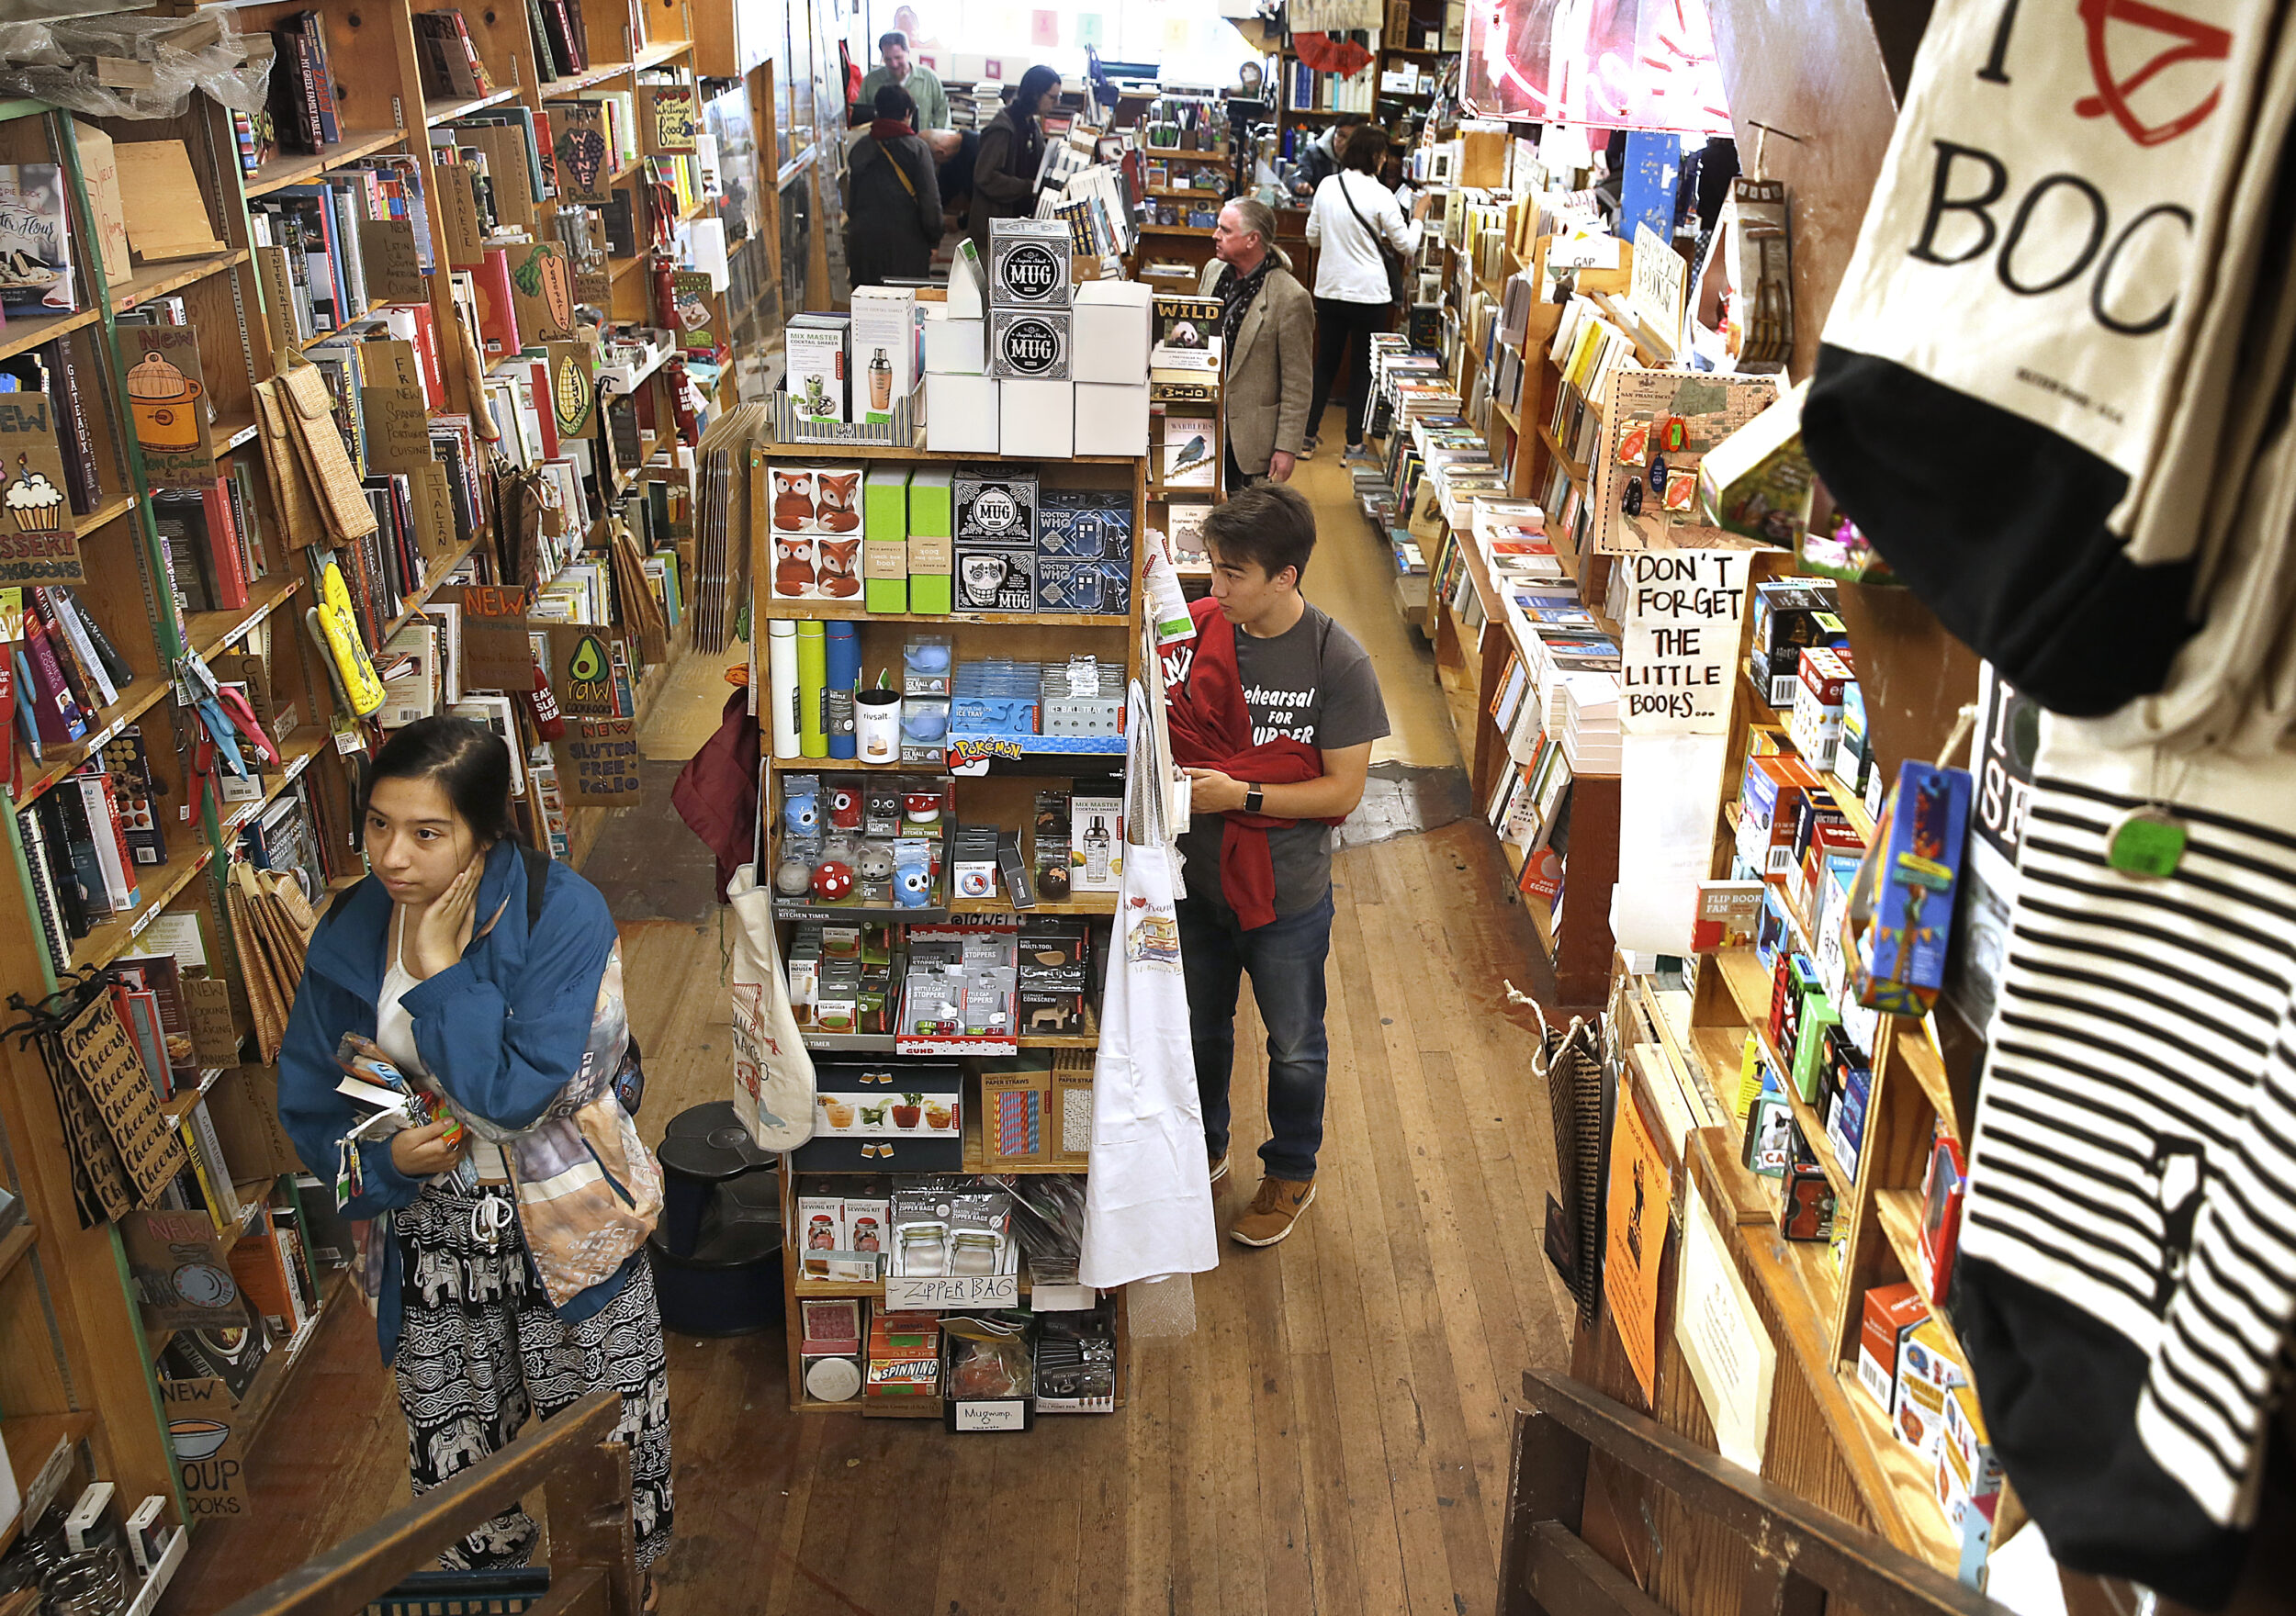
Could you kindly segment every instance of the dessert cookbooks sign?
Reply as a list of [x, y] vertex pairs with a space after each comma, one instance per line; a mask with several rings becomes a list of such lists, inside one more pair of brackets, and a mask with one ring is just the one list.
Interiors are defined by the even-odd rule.
[[0, 586], [76, 584], [84, 578], [72, 513], [64, 493], [64, 477], [58, 443], [55, 412], [46, 394], [22, 392], [0, 395]]

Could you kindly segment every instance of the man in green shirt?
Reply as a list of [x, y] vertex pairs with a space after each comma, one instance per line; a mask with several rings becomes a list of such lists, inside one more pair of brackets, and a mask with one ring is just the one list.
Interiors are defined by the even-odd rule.
[[884, 33], [878, 41], [884, 65], [866, 75], [861, 87], [860, 103], [872, 107], [876, 91], [888, 84], [906, 90], [916, 107], [918, 131], [951, 129], [950, 105], [943, 87], [933, 71], [913, 62], [906, 36], [898, 30]]

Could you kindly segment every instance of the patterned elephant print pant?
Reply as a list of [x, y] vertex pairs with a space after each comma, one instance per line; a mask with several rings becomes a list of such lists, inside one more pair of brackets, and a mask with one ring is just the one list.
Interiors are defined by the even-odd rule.
[[[624, 1397], [624, 1415], [615, 1435], [630, 1444], [637, 1565], [649, 1567], [669, 1546], [672, 1529], [671, 1452], [665, 1347], [649, 1266], [641, 1257], [615, 1298], [592, 1318], [573, 1325], [558, 1319], [533, 1269], [508, 1189], [488, 1185], [470, 1196], [433, 1185], [394, 1218], [408, 1282], [401, 1286], [402, 1330], [394, 1372], [408, 1426], [413, 1492], [418, 1496], [511, 1442], [533, 1412], [548, 1419], [599, 1386], [613, 1385]], [[440, 1557], [449, 1569], [491, 1569], [525, 1565], [535, 1548], [539, 1529], [522, 1509], [499, 1515]]]

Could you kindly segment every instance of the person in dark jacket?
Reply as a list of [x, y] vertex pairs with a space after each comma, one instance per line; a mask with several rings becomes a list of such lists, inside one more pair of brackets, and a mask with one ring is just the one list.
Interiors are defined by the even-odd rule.
[[[335, 1187], [342, 1215], [359, 1223], [357, 1277], [375, 1311], [382, 1359], [393, 1365], [408, 1429], [411, 1489], [419, 1497], [511, 1442], [532, 1413], [547, 1420], [598, 1386], [613, 1386], [624, 1407], [615, 1439], [628, 1443], [636, 1564], [649, 1570], [671, 1541], [672, 1469], [665, 1343], [644, 1242], [660, 1208], [661, 1174], [612, 1086], [630, 1045], [615, 925], [603, 896], [568, 866], [528, 853], [514, 841], [508, 747], [485, 726], [441, 714], [400, 729], [377, 756], [362, 815], [370, 876], [337, 899], [313, 937], [278, 1060], [278, 1115], [307, 1168]], [[539, 1539], [536, 1524], [514, 1501], [440, 1556], [450, 1568], [491, 1569], [524, 1565]], [[360, 1126], [376, 1116], [338, 1091], [349, 1060], [388, 1063], [415, 1096], [417, 1125], [386, 1133]]]
[[1052, 67], [1039, 63], [1025, 73], [1012, 100], [1000, 109], [982, 134], [974, 164], [970, 233], [985, 265], [989, 249], [989, 220], [997, 218], [1024, 218], [1033, 216], [1038, 176], [1045, 146], [1037, 116], [1047, 100], [1057, 94], [1062, 76]]
[[914, 129], [916, 109], [907, 91], [888, 84], [874, 94], [875, 118], [849, 157], [847, 254], [850, 286], [884, 285], [891, 277], [926, 279], [944, 229], [937, 167], [932, 151]]

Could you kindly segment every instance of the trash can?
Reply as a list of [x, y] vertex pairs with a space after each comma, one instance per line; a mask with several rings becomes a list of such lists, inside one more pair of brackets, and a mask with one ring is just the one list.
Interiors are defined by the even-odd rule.
[[704, 1337], [729, 1337], [778, 1328], [786, 1317], [782, 1268], [782, 1228], [776, 1155], [759, 1148], [737, 1118], [729, 1100], [692, 1107], [673, 1117], [657, 1154], [664, 1175], [664, 1211], [648, 1245], [664, 1328], [672, 1332]]

